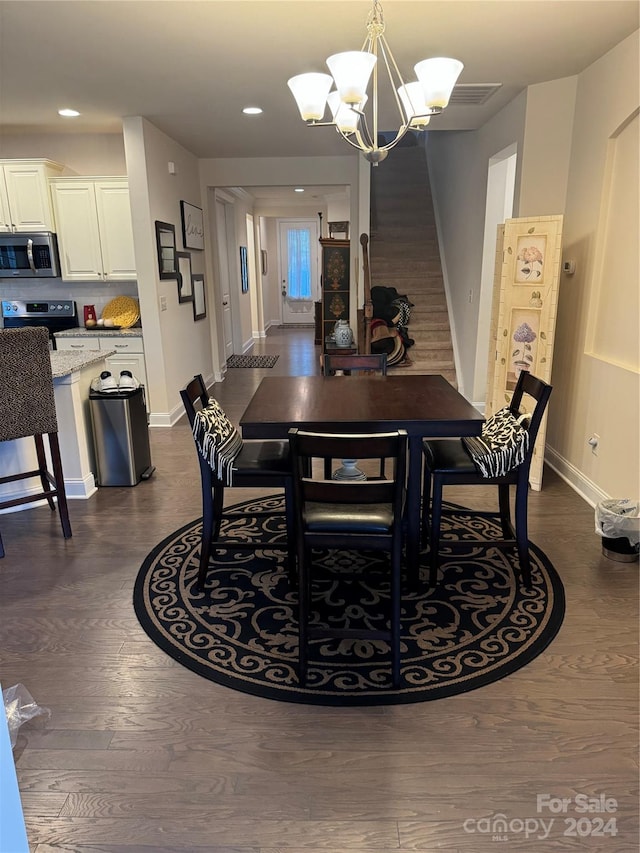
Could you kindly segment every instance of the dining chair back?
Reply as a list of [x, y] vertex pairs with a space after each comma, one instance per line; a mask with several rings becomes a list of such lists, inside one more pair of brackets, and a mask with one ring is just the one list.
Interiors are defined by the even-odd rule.
[[[273, 550], [287, 550], [290, 578], [295, 579], [295, 549], [293, 519], [293, 489], [289, 445], [287, 441], [243, 441], [217, 402], [208, 393], [202, 375], [198, 373], [180, 392], [189, 423], [193, 431], [201, 477], [203, 523], [201, 547], [197, 585], [199, 590], [204, 590], [210, 559], [217, 549], [252, 550], [268, 547]], [[237, 488], [284, 488], [285, 508], [286, 542], [280, 537], [275, 540], [267, 534], [245, 539], [236, 539], [221, 534], [222, 524], [246, 514], [223, 509], [226, 486]], [[273, 511], [251, 513], [256, 517], [274, 517]], [[211, 456], [220, 450], [216, 463]]]
[[371, 354], [344, 354], [332, 352], [324, 355], [324, 375], [332, 376], [338, 370], [348, 374], [358, 373], [359, 372], [387, 374], [387, 357], [386, 353]]
[[[324, 375], [330, 377], [336, 375], [338, 371], [344, 375], [373, 374], [387, 375], [387, 353], [367, 354], [350, 354], [332, 353], [324, 355]], [[332, 466], [332, 460], [328, 457], [325, 462], [325, 474], [327, 478], [331, 476]], [[384, 459], [380, 459], [380, 476], [383, 477], [385, 473], [385, 466]]]
[[[396, 687], [400, 682], [400, 611], [402, 528], [407, 452], [407, 435], [405, 431], [352, 435], [338, 435], [309, 432], [293, 428], [289, 432], [293, 473], [299, 592], [299, 676], [301, 683], [306, 684], [309, 640], [321, 637], [384, 639], [390, 643], [392, 660], [392, 681]], [[314, 549], [333, 549], [355, 551], [380, 551], [390, 554], [390, 614], [388, 630], [324, 627], [311, 623], [311, 597]], [[388, 479], [374, 478], [356, 482], [327, 479], [324, 475], [324, 459], [337, 458], [387, 459], [392, 470]]]
[[[516, 546], [522, 580], [527, 587], [531, 582], [528, 530], [528, 512], [529, 472], [538, 432], [553, 387], [526, 371], [521, 371], [508, 408], [514, 419], [524, 417], [523, 398], [527, 394], [535, 402], [526, 419], [525, 429], [529, 435], [523, 445], [522, 460], [508, 471], [487, 476], [481, 473], [468, 450], [469, 444], [459, 439], [424, 440], [423, 445], [424, 467], [423, 490], [423, 516], [422, 520], [423, 542], [429, 543], [429, 585], [435, 586], [437, 579], [438, 557], [442, 516], [454, 513], [443, 508], [443, 486], [448, 485], [496, 485], [498, 489], [498, 511], [468, 511], [482, 517], [499, 517], [503, 539], [486, 540], [488, 545], [502, 547]], [[510, 500], [510, 488], [515, 485], [515, 528], [511, 521]], [[447, 539], [445, 543], [447, 547], [455, 547], [456, 541]]]
[[[64, 538], [72, 537], [59, 443], [48, 333], [45, 328], [27, 327], [18, 329], [0, 329], [0, 442], [30, 437], [34, 438], [37, 461], [37, 468], [0, 477], [0, 485], [39, 477], [41, 488], [21, 497], [0, 499], [0, 509], [29, 504], [46, 499], [52, 511], [57, 505]], [[51, 467], [50, 472], [45, 451], [45, 436], [50, 451]], [[0, 557], [5, 556], [4, 547], [0, 536]]]

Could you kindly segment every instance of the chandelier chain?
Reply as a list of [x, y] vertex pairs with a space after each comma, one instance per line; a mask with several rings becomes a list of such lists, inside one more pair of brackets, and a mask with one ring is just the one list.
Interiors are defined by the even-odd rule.
[[385, 23], [381, 4], [378, 0], [374, 0], [372, 9], [367, 18], [366, 27], [369, 37], [376, 38], [382, 35], [385, 31]]

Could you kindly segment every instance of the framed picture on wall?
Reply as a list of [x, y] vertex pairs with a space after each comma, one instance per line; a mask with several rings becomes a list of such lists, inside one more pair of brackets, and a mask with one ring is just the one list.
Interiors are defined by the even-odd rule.
[[241, 245], [240, 250], [241, 285], [242, 293], [247, 293], [249, 288], [248, 269], [248, 264], [247, 247]]
[[191, 270], [191, 257], [189, 253], [183, 252], [176, 252], [177, 265], [178, 271], [177, 275], [178, 295], [178, 299], [179, 303], [189, 302], [193, 300], [192, 277]]
[[202, 251], [204, 248], [204, 235], [203, 212], [200, 208], [180, 200], [183, 241], [184, 248], [193, 250]]
[[175, 229], [173, 225], [162, 221], [155, 221], [157, 251], [159, 268], [159, 277], [161, 280], [168, 279], [175, 279], [177, 276], [176, 263], [176, 250]]
[[206, 317], [206, 306], [205, 285], [204, 276], [201, 274], [193, 274], [192, 277], [193, 303], [193, 318], [195, 322]]

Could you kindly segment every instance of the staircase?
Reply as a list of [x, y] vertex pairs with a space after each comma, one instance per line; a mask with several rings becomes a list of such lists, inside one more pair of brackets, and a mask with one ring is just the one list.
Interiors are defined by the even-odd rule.
[[417, 146], [394, 148], [384, 162], [372, 168], [370, 258], [371, 286], [394, 287], [413, 303], [408, 334], [416, 342], [406, 351], [411, 364], [390, 368], [403, 373], [426, 374], [441, 374], [457, 388], [453, 350], [431, 194], [424, 149]]

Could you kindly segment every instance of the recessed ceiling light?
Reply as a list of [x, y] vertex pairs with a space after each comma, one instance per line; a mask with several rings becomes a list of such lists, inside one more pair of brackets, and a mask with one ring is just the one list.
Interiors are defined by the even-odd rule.
[[294, 191], [298, 193], [303, 193], [305, 191], [304, 188], [295, 188]]
[[263, 111], [261, 108], [257, 107], [246, 107], [244, 108], [243, 109], [243, 113], [247, 115], [258, 115], [262, 113]]
[[81, 114], [77, 111], [69, 108], [59, 109], [58, 112], [59, 115], [65, 117], [76, 117]]

